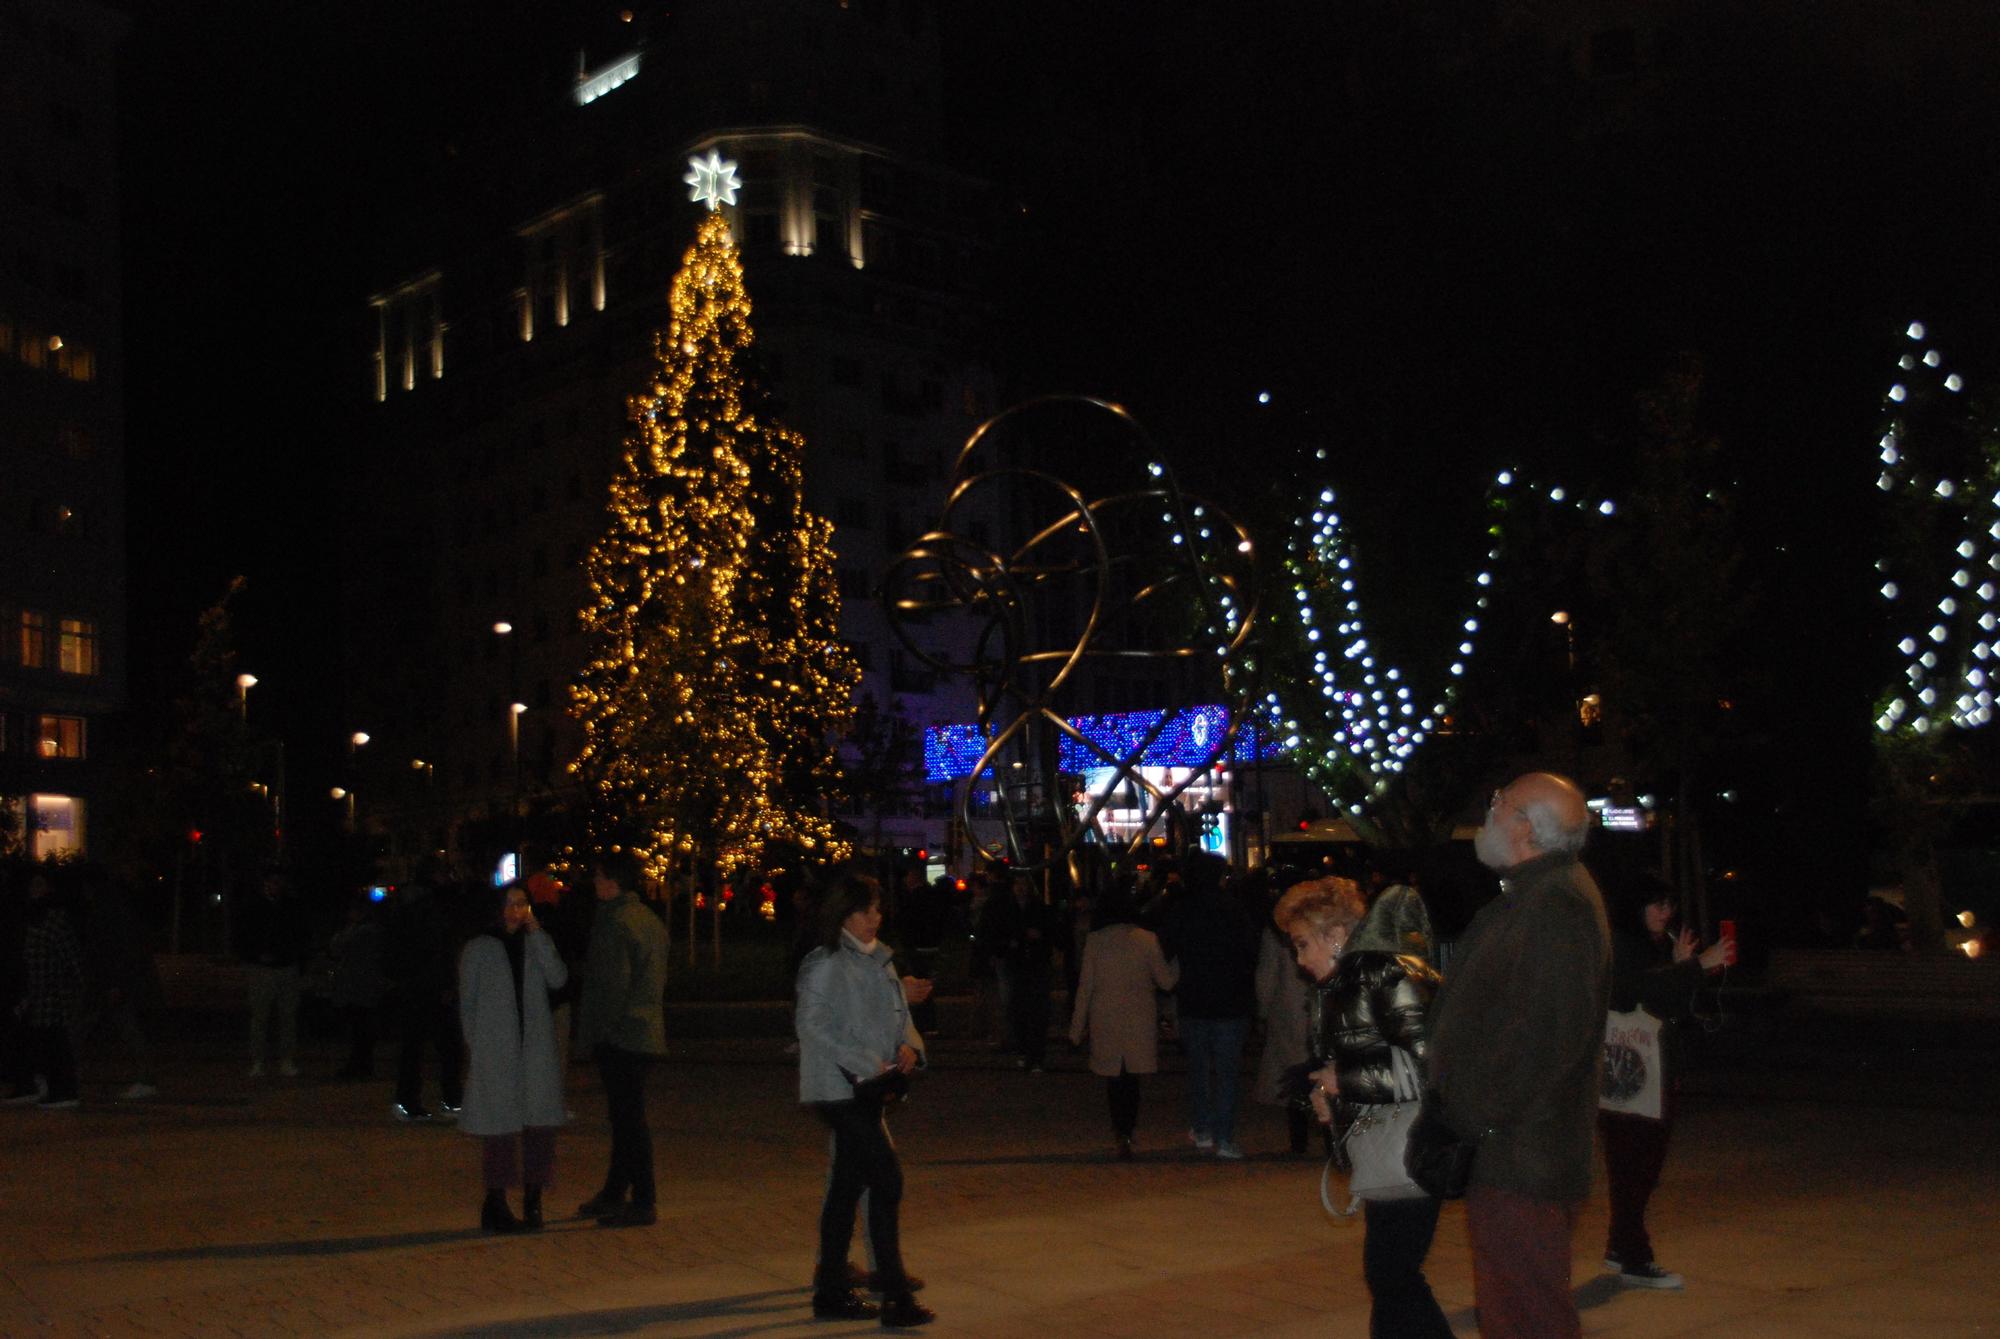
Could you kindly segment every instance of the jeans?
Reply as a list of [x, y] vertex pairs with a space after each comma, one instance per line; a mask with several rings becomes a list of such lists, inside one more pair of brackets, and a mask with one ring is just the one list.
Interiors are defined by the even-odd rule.
[[46, 1101], [66, 1101], [78, 1098], [78, 1080], [76, 1062], [75, 1031], [69, 1023], [59, 1023], [49, 1026], [29, 1026], [27, 1030], [34, 1070], [46, 1078], [47, 1088]]
[[832, 1167], [822, 1212], [816, 1290], [839, 1293], [848, 1289], [848, 1249], [851, 1242], [857, 1205], [866, 1191], [868, 1227], [877, 1290], [891, 1295], [908, 1290], [900, 1249], [899, 1218], [903, 1186], [902, 1171], [880, 1107], [874, 1101], [851, 1099], [811, 1105], [833, 1133]]
[[1000, 969], [1006, 998], [1011, 1043], [1028, 1065], [1039, 1066], [1045, 1057], [1050, 1016], [1051, 970], [1045, 962], [1036, 964], [1013, 962], [1002, 964]]
[[410, 1108], [421, 1106], [423, 1089], [422, 1056], [426, 1041], [434, 1046], [439, 1059], [441, 1101], [454, 1108], [462, 1104], [461, 1065], [463, 1042], [456, 1006], [424, 991], [400, 994], [395, 1001], [401, 1032], [395, 1100]]
[[278, 967], [253, 965], [247, 967], [250, 1015], [249, 1057], [253, 1064], [260, 1064], [271, 1055], [271, 1024], [275, 1013], [277, 1029], [274, 1058], [283, 1063], [290, 1063], [296, 1055], [296, 1026], [300, 989], [300, 972], [296, 965]]
[[594, 1052], [606, 1098], [612, 1136], [610, 1163], [603, 1191], [604, 1199], [619, 1201], [628, 1197], [635, 1207], [653, 1208], [656, 1198], [652, 1144], [645, 1109], [645, 1082], [653, 1056], [600, 1043]]
[[1373, 1301], [1369, 1332], [1371, 1339], [1450, 1339], [1452, 1332], [1422, 1271], [1438, 1220], [1442, 1202], [1432, 1197], [1392, 1201], [1365, 1202], [1364, 1276]]
[[1188, 1095], [1189, 1127], [1194, 1133], [1211, 1135], [1219, 1144], [1233, 1142], [1242, 1052], [1249, 1029], [1248, 1017], [1215, 1019], [1181, 1016], [1179, 1030], [1188, 1063]]

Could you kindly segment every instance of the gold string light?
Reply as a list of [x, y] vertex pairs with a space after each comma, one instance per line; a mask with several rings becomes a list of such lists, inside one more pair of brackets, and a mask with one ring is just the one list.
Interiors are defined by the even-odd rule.
[[606, 529], [587, 555], [588, 600], [579, 615], [594, 652], [572, 689], [571, 712], [583, 725], [584, 741], [571, 769], [591, 787], [600, 835], [620, 832], [656, 879], [708, 860], [726, 877], [758, 862], [767, 843], [783, 842], [832, 860], [849, 854], [820, 805], [835, 766], [833, 740], [851, 719], [859, 669], [837, 637], [840, 610], [830, 523], [803, 505], [801, 436], [745, 407], [752, 396], [736, 357], [754, 341], [740, 259], [722, 212], [707, 214], [671, 288], [669, 325], [655, 336], [656, 369], [651, 386], [627, 405], [632, 429], [610, 490]]

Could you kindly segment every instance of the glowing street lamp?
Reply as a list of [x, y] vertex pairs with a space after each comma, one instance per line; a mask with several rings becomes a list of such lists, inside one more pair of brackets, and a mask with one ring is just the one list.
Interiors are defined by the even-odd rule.
[[370, 742], [371, 737], [366, 731], [355, 731], [350, 737], [350, 753], [354, 752]]
[[354, 830], [356, 800], [354, 792], [347, 788], [336, 786], [330, 789], [330, 797], [338, 802], [344, 801], [346, 827], [350, 831]]
[[247, 697], [249, 689], [255, 686], [259, 681], [255, 675], [246, 672], [239, 674], [236, 678], [236, 684], [239, 690], [239, 705], [240, 719], [247, 725]]

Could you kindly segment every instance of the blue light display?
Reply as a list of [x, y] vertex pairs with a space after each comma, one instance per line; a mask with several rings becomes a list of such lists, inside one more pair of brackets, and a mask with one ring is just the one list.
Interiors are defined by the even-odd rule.
[[[1169, 719], [1139, 760], [1141, 765], [1160, 767], [1196, 767], [1208, 764], [1213, 743], [1228, 729], [1229, 712], [1218, 704], [1185, 709]], [[940, 783], [968, 777], [988, 742], [975, 723], [927, 727], [923, 738], [927, 780]], [[1069, 718], [1072, 727], [1115, 759], [1128, 756], [1167, 713], [1157, 711], [1121, 713]], [[1258, 756], [1267, 760], [1283, 757], [1285, 749], [1253, 720], [1247, 721], [1228, 752], [1230, 761], [1247, 762]], [[1103, 756], [1065, 735], [1059, 742], [1059, 763], [1064, 772], [1079, 773], [1109, 764]]]

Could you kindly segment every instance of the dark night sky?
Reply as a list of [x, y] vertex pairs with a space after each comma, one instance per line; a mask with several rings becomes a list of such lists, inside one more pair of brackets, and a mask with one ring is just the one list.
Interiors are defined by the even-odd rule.
[[[1694, 32], [1710, 54], [1667, 108], [1634, 130], [1588, 140], [1573, 134], [1577, 105], [1496, 77], [1407, 85], [1351, 107], [1335, 73], [1342, 6], [1263, 5], [1253, 26], [1222, 5], [1021, 3], [946, 6], [946, 104], [957, 165], [993, 180], [1005, 202], [996, 338], [1018, 391], [1082, 390], [1124, 398], [1175, 447], [1192, 476], [1225, 458], [1238, 478], [1280, 468], [1298, 443], [1330, 447], [1339, 485], [1375, 508], [1384, 569], [1437, 548], [1426, 517], [1452, 517], [1502, 462], [1616, 484], [1617, 457], [1598, 448], [1629, 425], [1633, 396], [1681, 349], [1709, 359], [1717, 429], [1741, 458], [1752, 521], [1793, 548], [1771, 576], [1788, 609], [1773, 637], [1782, 644], [1850, 634], [1867, 573], [1849, 533], [1866, 515], [1873, 419], [1894, 331], [1916, 314], [1967, 350], [1994, 332], [1974, 325], [2000, 290], [1984, 201], [2000, 170], [1992, 74], [1933, 59], [1901, 83], [1776, 52], [1766, 37]], [[293, 735], [337, 739], [334, 506], [346, 416], [360, 406], [368, 334], [362, 305], [437, 146], [511, 84], [544, 5], [130, 1], [122, 109], [136, 697], [144, 705], [185, 646], [193, 613], [240, 570], [253, 582], [242, 612], [245, 663], [268, 673], [259, 700]], [[1935, 6], [1941, 51], [1995, 51], [1995, 20], [1978, 6]], [[1820, 690], [1835, 705], [1869, 691], [1869, 658], [1857, 653]], [[1865, 48], [1896, 19], [1850, 17]]]

